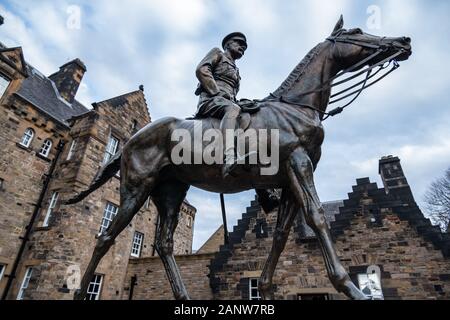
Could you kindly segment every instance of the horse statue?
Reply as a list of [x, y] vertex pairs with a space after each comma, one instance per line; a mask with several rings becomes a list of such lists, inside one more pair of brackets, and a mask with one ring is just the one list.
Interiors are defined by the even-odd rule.
[[[83, 276], [80, 289], [75, 292], [74, 299], [84, 299], [97, 265], [113, 244], [116, 238], [130, 222], [150, 195], [155, 204], [161, 221], [157, 230], [156, 250], [163, 263], [175, 299], [190, 299], [173, 254], [173, 236], [178, 222], [180, 207], [191, 185], [207, 191], [219, 193], [236, 193], [252, 189], [282, 189], [272, 247], [259, 282], [259, 290], [263, 299], [273, 299], [272, 279], [280, 255], [283, 251], [296, 215], [302, 213], [318, 239], [329, 278], [335, 289], [352, 299], [368, 299], [353, 283], [337, 255], [318, 195], [315, 188], [313, 174], [321, 157], [321, 146], [324, 140], [324, 130], [322, 122], [326, 117], [341, 112], [342, 108], [327, 113], [333, 82], [340, 75], [369, 68], [362, 90], [356, 91], [358, 95], [365, 87], [371, 70], [376, 66], [383, 68], [384, 63], [408, 60], [412, 52], [410, 38], [404, 37], [389, 38], [370, 35], [358, 28], [345, 30], [342, 15], [330, 37], [311, 50], [276, 91], [266, 98], [257, 102], [260, 111], [251, 114], [247, 127], [257, 130], [263, 129], [279, 131], [279, 169], [274, 175], [262, 175], [256, 168], [262, 164], [251, 165], [249, 170], [242, 170], [237, 177], [231, 175], [223, 177], [221, 173], [222, 164], [174, 164], [170, 156], [176, 144], [171, 139], [172, 133], [178, 129], [187, 130], [192, 135], [201, 121], [203, 131], [219, 127], [219, 119], [185, 120], [169, 117], [152, 122], [135, 134], [124, 146], [98, 173], [89, 188], [65, 203], [69, 204], [80, 201], [109, 180], [120, 170], [120, 207], [118, 213], [109, 228], [99, 236], [91, 259]], [[268, 150], [275, 143], [269, 141]]]

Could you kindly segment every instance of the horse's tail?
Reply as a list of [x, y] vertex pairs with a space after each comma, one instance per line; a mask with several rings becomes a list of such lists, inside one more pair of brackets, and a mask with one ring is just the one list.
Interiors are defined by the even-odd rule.
[[104, 166], [100, 168], [90, 185], [89, 188], [81, 192], [69, 200], [65, 201], [65, 204], [74, 204], [79, 202], [85, 198], [91, 193], [96, 190], [104, 184], [116, 174], [120, 169], [122, 150], [118, 151]]

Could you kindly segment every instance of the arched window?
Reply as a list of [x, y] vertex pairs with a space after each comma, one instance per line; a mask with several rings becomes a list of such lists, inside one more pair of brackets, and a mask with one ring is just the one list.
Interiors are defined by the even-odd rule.
[[29, 128], [25, 130], [25, 132], [20, 143], [23, 146], [28, 148], [30, 145], [32, 141], [34, 136], [34, 132], [33, 129]]
[[50, 139], [46, 139], [43, 144], [39, 153], [41, 155], [45, 157], [48, 157], [49, 154], [52, 146], [52, 141]]

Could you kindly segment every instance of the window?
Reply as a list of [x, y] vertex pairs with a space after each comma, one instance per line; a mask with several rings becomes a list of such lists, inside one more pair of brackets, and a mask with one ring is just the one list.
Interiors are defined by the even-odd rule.
[[144, 234], [143, 234], [139, 232], [135, 232], [134, 234], [132, 246], [131, 256], [134, 257], [140, 257], [141, 250], [143, 241]]
[[384, 298], [382, 291], [380, 278], [379, 277], [376, 273], [371, 273], [373, 274], [358, 274], [358, 284], [363, 293], [374, 300], [383, 300]]
[[87, 291], [86, 300], [99, 300], [100, 293], [102, 284], [103, 276], [98, 274], [95, 274], [88, 287]]
[[2, 279], [3, 275], [6, 268], [6, 265], [2, 264], [0, 264], [0, 282]]
[[33, 139], [34, 135], [34, 131], [30, 128], [28, 128], [25, 132], [20, 143], [23, 146], [28, 148], [30, 145]]
[[249, 300], [261, 300], [260, 294], [258, 289], [258, 285], [259, 279], [255, 278], [251, 278], [250, 280], [249, 278]]
[[74, 153], [75, 147], [76, 149], [76, 145], [77, 143], [75, 139], [74, 139], [71, 144], [67, 157], [68, 158], [65, 160], [70, 160]]
[[101, 224], [100, 230], [100, 234], [107, 230], [110, 224], [116, 215], [118, 211], [118, 207], [109, 202], [107, 202], [107, 203], [104, 210], [103, 218]]
[[109, 138], [109, 140], [107, 145], [105, 154], [103, 162], [103, 164], [105, 164], [111, 159], [113, 155], [115, 155], [118, 150], [119, 144], [119, 139], [111, 135]]
[[187, 227], [191, 228], [192, 226], [192, 218], [193, 217], [189, 216], [187, 218]]
[[10, 81], [4, 77], [5, 76], [0, 75], [0, 99], [3, 96], [6, 91], [8, 86], [9, 86]]
[[17, 300], [22, 300], [25, 291], [28, 287], [30, 279], [32, 275], [33, 269], [32, 267], [28, 267], [27, 269], [23, 280], [18, 294], [17, 296]]
[[45, 157], [48, 157], [49, 154], [52, 146], [52, 141], [50, 139], [46, 139], [43, 144], [39, 153], [41, 155]]
[[59, 193], [57, 192], [53, 192], [45, 218], [43, 223], [43, 227], [48, 227], [52, 212], [56, 205], [58, 199]]

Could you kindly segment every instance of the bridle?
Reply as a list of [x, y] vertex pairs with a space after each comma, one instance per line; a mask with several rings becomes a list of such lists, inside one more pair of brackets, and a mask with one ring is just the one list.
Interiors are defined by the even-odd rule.
[[[385, 37], [381, 38], [377, 44], [361, 42], [350, 37], [338, 35], [326, 38], [335, 44], [339, 42], [352, 44], [372, 49], [376, 49], [375, 53], [348, 68], [341, 71], [336, 75], [328, 80], [318, 89], [300, 93], [300, 97], [320, 92], [331, 89], [336, 86], [343, 84], [366, 73], [365, 79], [360, 81], [353, 85], [334, 94], [329, 98], [333, 99], [327, 104], [333, 104], [355, 95], [351, 101], [344, 105], [327, 112], [321, 110], [311, 105], [291, 101], [283, 96], [278, 96], [272, 93], [269, 100], [274, 100], [285, 103], [309, 108], [316, 111], [325, 116], [322, 121], [340, 114], [356, 100], [364, 90], [372, 86], [386, 77], [400, 66], [395, 59], [407, 51], [401, 48], [395, 53], [386, 58], [343, 80], [333, 83], [337, 79], [365, 65], [374, 59], [382, 53], [386, 52], [389, 48], [385, 45], [381, 43]], [[368, 83], [370, 79], [374, 78], [377, 74], [392, 65], [391, 69], [373, 82]], [[360, 88], [349, 93], [346, 93], [359, 86], [361, 84]], [[379, 66], [379, 69], [372, 74], [372, 71]]]

